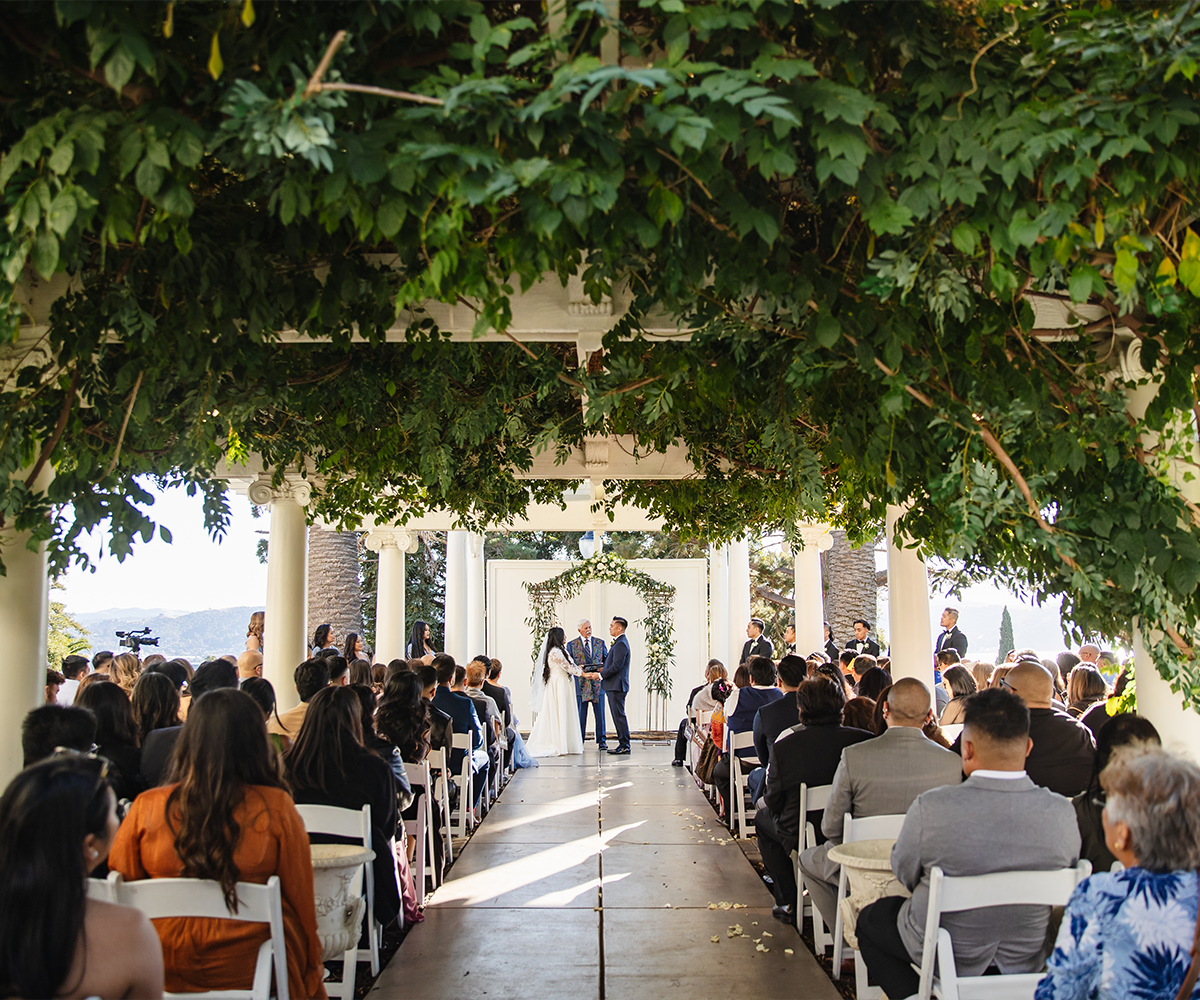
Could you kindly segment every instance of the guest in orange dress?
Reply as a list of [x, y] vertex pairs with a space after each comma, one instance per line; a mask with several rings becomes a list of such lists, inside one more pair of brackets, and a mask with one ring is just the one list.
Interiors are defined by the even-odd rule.
[[[195, 701], [177, 744], [171, 783], [144, 793], [133, 802], [110, 853], [109, 866], [129, 880], [176, 877], [219, 880], [229, 901], [233, 899], [237, 881], [265, 884], [271, 875], [280, 876], [290, 995], [295, 998], [325, 998], [322, 946], [318, 938], [309, 839], [268, 744], [261, 710], [249, 696], [234, 688], [213, 689]], [[270, 931], [263, 924], [205, 919], [174, 918], [154, 920], [161, 941], [169, 993], [247, 989], [253, 980], [258, 950]]]

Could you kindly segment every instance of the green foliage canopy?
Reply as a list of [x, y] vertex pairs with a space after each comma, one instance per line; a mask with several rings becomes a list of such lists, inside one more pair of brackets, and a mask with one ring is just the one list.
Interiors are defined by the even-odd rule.
[[[605, 3], [575, 2], [548, 32], [540, 3], [103, 3], [6, 3], [2, 47], [0, 295], [14, 362], [0, 390], [0, 514], [50, 542], [56, 567], [81, 557], [78, 533], [106, 521], [115, 553], [156, 529], [135, 476], [178, 478], [206, 492], [209, 526], [219, 531], [226, 511], [210, 474], [221, 457], [259, 453], [271, 467], [300, 466], [324, 478], [315, 509], [335, 521], [447, 505], [472, 525], [501, 522], [560, 486], [515, 479], [540, 448], [569, 449], [591, 432], [629, 434], [648, 452], [681, 440], [704, 477], [684, 482], [610, 482], [608, 498], [641, 504], [690, 534], [713, 539], [815, 516], [872, 535], [888, 502], [911, 504], [905, 525], [927, 550], [1041, 595], [1065, 594], [1065, 615], [1088, 633], [1115, 634], [1140, 619], [1160, 670], [1200, 704], [1200, 673], [1190, 652], [1200, 612], [1200, 511], [1186, 496], [1194, 467], [1200, 238], [1191, 228], [1200, 174], [1200, 20], [1190, 5], [926, 3], [626, 0], [615, 23]], [[630, 307], [604, 342], [603, 364], [579, 369], [572, 345], [451, 344], [420, 309], [426, 300], [473, 303], [479, 332], [507, 329], [514, 290], [580, 272], [591, 295], [624, 294]], [[1134, 331], [1136, 360], [1162, 384], [1144, 416], [1127, 413], [1120, 328]], [[32, 276], [71, 279], [37, 345], [20, 317]], [[1097, 311], [1065, 330], [1039, 329], [1037, 303], [1087, 304]], [[641, 330], [656, 309], [693, 331], [689, 340], [652, 343]], [[407, 94], [321, 88], [309, 81], [337, 31], [346, 31], [321, 80]], [[45, 494], [7, 476], [49, 461], [58, 475]], [[617, 34], [621, 65], [600, 62], [602, 40]], [[405, 344], [385, 341], [396, 320], [409, 327]]]

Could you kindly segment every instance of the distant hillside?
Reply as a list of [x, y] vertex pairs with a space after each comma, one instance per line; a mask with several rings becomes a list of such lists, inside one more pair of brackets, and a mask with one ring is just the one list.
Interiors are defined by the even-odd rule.
[[245, 634], [250, 615], [261, 608], [235, 607], [187, 613], [157, 609], [111, 609], [101, 612], [79, 614], [75, 616], [91, 633], [91, 653], [105, 648], [116, 652], [122, 650], [115, 631], [139, 630], [149, 625], [152, 635], [160, 640], [159, 647], [143, 646], [143, 656], [158, 651], [169, 658], [180, 656], [185, 657], [195, 665], [207, 658], [228, 653], [238, 654], [245, 649]]

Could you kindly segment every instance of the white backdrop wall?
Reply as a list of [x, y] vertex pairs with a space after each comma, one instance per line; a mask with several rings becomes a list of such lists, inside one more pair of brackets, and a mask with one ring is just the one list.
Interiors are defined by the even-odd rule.
[[[487, 653], [504, 664], [502, 682], [512, 689], [514, 708], [524, 730], [532, 724], [529, 706], [533, 637], [524, 620], [532, 614], [524, 583], [549, 580], [569, 568], [569, 561], [543, 560], [488, 560], [487, 565]], [[661, 560], [631, 560], [629, 565], [675, 587], [675, 660], [672, 672], [672, 693], [666, 715], [666, 725], [673, 729], [683, 717], [688, 693], [703, 680], [703, 672], [709, 658], [708, 639], [707, 561], [703, 559], [669, 559]], [[632, 588], [620, 584], [592, 582], [574, 600], [561, 602], [556, 608], [558, 623], [564, 628], [568, 641], [578, 635], [576, 624], [582, 617], [592, 621], [594, 634], [609, 642], [608, 625], [617, 614], [630, 622], [628, 636], [631, 646], [630, 690], [625, 706], [632, 730], [646, 728], [648, 701], [645, 682], [645, 631], [637, 622], [645, 616], [645, 606]], [[606, 715], [610, 746], [613, 732], [610, 716]], [[594, 730], [589, 710], [589, 732]]]

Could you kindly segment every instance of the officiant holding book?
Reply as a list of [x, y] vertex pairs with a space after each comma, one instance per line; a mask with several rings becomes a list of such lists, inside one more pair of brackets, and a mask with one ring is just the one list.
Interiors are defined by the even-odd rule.
[[[605, 698], [600, 681], [576, 678], [576, 690], [581, 730], [585, 740], [589, 705], [591, 705], [596, 727], [596, 741], [600, 750], [606, 750]], [[567, 652], [575, 664], [581, 667], [584, 672], [598, 672], [607, 657], [608, 650], [604, 641], [592, 635], [592, 628], [589, 619], [582, 619], [577, 623], [578, 636], [567, 644]]]

